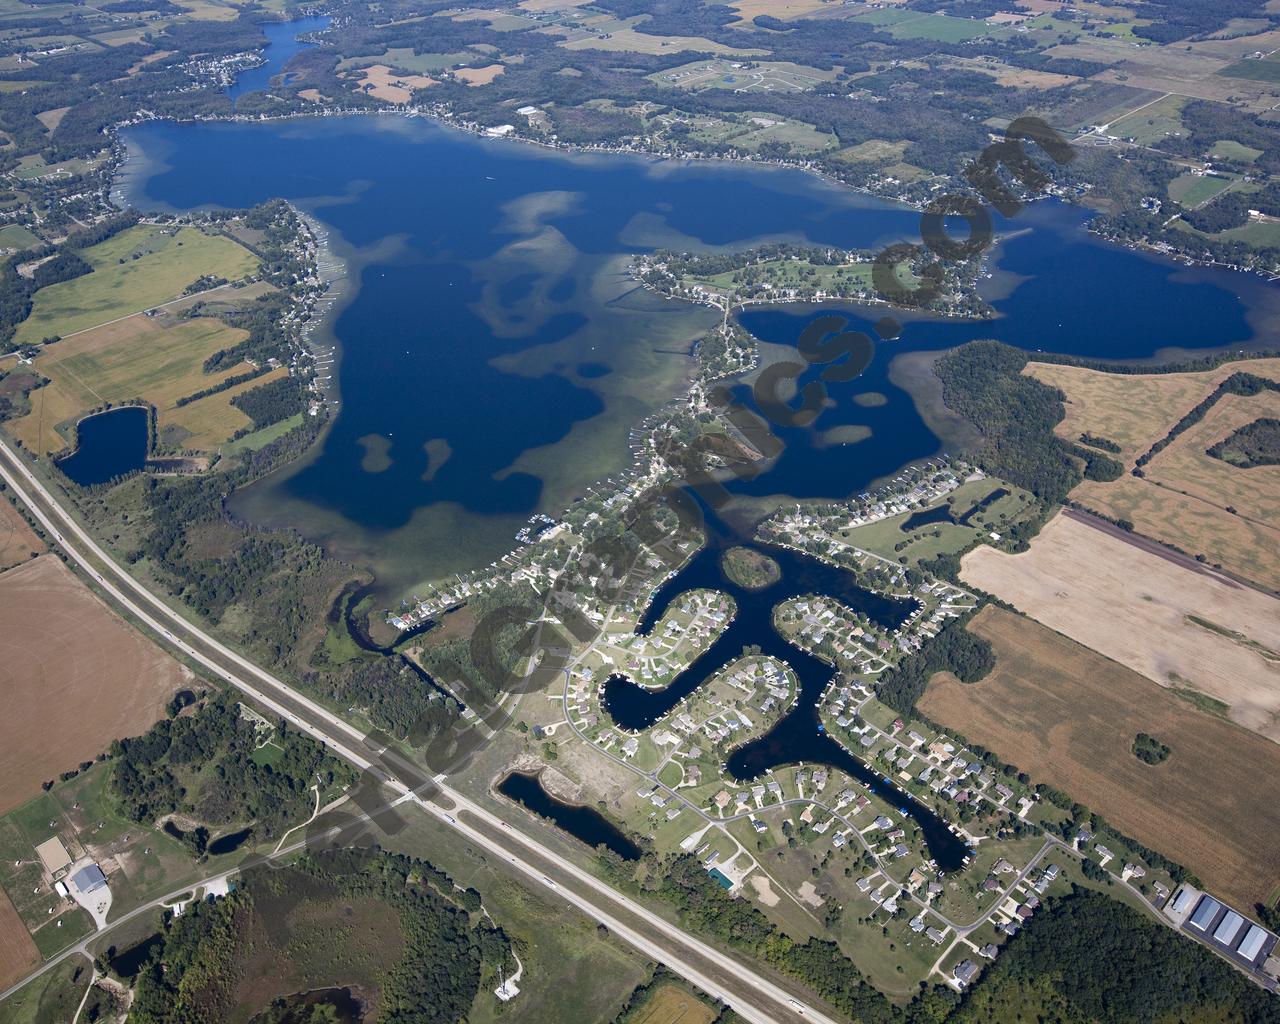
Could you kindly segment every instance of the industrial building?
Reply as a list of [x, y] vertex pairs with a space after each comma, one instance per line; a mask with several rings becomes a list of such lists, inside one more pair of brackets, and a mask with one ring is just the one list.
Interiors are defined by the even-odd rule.
[[[1252, 970], [1259, 970], [1277, 943], [1277, 936], [1246, 918], [1242, 914], [1209, 895], [1202, 894], [1183, 926], [1186, 931], [1203, 939], [1212, 947]], [[1181, 911], [1190, 901], [1187, 897], [1188, 891], [1195, 892], [1187, 887], [1174, 899], [1175, 907], [1182, 899]]]

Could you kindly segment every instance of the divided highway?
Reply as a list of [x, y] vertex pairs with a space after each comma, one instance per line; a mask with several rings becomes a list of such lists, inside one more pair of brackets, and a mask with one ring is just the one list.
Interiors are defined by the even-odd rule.
[[788, 989], [729, 955], [685, 933], [682, 929], [637, 903], [436, 779], [439, 795], [428, 801], [386, 767], [360, 730], [196, 627], [121, 568], [63, 508], [7, 444], [0, 440], [0, 476], [72, 561], [90, 575], [104, 592], [172, 648], [318, 740], [359, 769], [375, 771], [398, 796], [396, 803], [413, 803], [490, 854], [505, 861], [537, 887], [550, 890], [656, 962], [664, 964], [706, 992], [724, 1001], [753, 1024], [777, 1024], [802, 1019], [832, 1024], [837, 1021], [797, 999]]

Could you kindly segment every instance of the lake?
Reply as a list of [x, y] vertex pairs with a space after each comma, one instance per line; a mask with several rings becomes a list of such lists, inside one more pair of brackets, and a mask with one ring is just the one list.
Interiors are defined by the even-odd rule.
[[[535, 511], [556, 514], [592, 483], [629, 465], [628, 433], [640, 420], [684, 392], [691, 370], [690, 345], [717, 320], [715, 311], [664, 300], [636, 288], [626, 271], [629, 254], [661, 247], [711, 249], [783, 239], [869, 248], [919, 232], [917, 213], [828, 185], [802, 172], [733, 164], [675, 162], [624, 156], [572, 156], [527, 145], [477, 138], [417, 118], [372, 115], [245, 124], [146, 124], [124, 132], [130, 155], [120, 186], [141, 208], [245, 207], [277, 195], [293, 200], [329, 228], [335, 251], [347, 262], [350, 285], [333, 324], [339, 406], [332, 427], [306, 459], [233, 497], [231, 510], [251, 522], [298, 528], [339, 556], [374, 569], [386, 605], [423, 582], [487, 563], [511, 548], [516, 532]], [[743, 495], [845, 496], [943, 447], [890, 372], [894, 356], [990, 336], [1029, 348], [1117, 358], [1148, 358], [1159, 352], [1249, 344], [1275, 317], [1275, 297], [1258, 278], [1182, 266], [1101, 243], [1087, 234], [1082, 211], [1046, 201], [997, 226], [1004, 234], [994, 278], [983, 283], [1000, 316], [984, 323], [908, 317], [901, 339], [883, 344], [861, 380], [831, 386], [833, 403], [814, 429], [780, 430], [787, 451], [770, 472], [734, 488]], [[766, 354], [787, 350], [819, 307], [753, 309], [740, 322], [767, 342]], [[866, 427], [869, 440], [842, 444], [831, 427]], [[845, 311], [856, 326], [868, 327], [884, 314], [882, 308]], [[888, 400], [868, 407], [851, 400], [868, 391]]]

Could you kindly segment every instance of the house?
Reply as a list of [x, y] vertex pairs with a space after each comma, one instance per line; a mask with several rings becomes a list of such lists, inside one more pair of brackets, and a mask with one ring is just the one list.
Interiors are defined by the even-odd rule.
[[994, 944], [987, 944], [979, 949], [979, 954], [985, 958], [990, 959], [994, 959], [997, 955], [999, 951], [999, 947]]
[[925, 935], [935, 944], [941, 944], [945, 938], [945, 933], [933, 926], [926, 928]]
[[979, 968], [976, 964], [969, 960], [963, 960], [953, 970], [953, 975], [960, 986], [967, 986], [975, 979], [979, 972]]

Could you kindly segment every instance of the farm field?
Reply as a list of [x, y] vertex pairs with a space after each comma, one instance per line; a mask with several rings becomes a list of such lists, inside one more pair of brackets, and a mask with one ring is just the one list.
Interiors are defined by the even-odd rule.
[[767, 51], [729, 46], [703, 37], [658, 35], [636, 32], [635, 25], [649, 16], [640, 15], [621, 20], [610, 17], [584, 19], [571, 29], [555, 26], [537, 30], [564, 37], [559, 45], [569, 50], [594, 49], [619, 52], [626, 51], [654, 55], [667, 55], [686, 51], [730, 55], [741, 57], [768, 56]]
[[737, 91], [793, 92], [803, 91], [834, 79], [835, 71], [827, 71], [787, 62], [744, 63], [721, 60], [704, 60], [648, 75], [649, 80], [658, 84], [691, 91], [713, 88], [729, 89]]
[[1242, 371], [1273, 379], [1280, 379], [1280, 358], [1230, 362], [1209, 371], [1162, 374], [1114, 374], [1075, 366], [1029, 362], [1023, 372], [1066, 393], [1065, 416], [1054, 432], [1074, 442], [1082, 432], [1106, 438], [1121, 446], [1119, 457], [1128, 466], [1165, 435], [1174, 424], [1231, 374]]
[[1145, 466], [1146, 480], [1187, 494], [1219, 508], [1226, 514], [1253, 520], [1254, 525], [1275, 531], [1273, 545], [1280, 548], [1280, 466], [1239, 467], [1207, 454], [1207, 449], [1258, 418], [1280, 418], [1280, 392], [1266, 391], [1254, 396], [1224, 395], [1208, 412], [1203, 419], [1180, 434]]
[[1169, 689], [1195, 691], [1223, 704], [1231, 720], [1280, 744], [1280, 653], [1280, 604], [1278, 600], [1219, 575], [1188, 558], [1180, 558], [1095, 520], [1086, 521], [1063, 511], [1050, 521], [1024, 553], [1012, 555], [982, 546], [963, 557], [961, 579], [1011, 603], [1030, 617]]
[[7, 782], [0, 796], [0, 811], [8, 810], [40, 792], [40, 783], [97, 756], [117, 737], [138, 734], [159, 719], [169, 698], [192, 678], [191, 673], [116, 617], [55, 556], [47, 555], [0, 575], [0, 686], [8, 712], [0, 726], [0, 774]]
[[18, 510], [6, 499], [0, 497], [0, 571], [13, 567], [29, 560], [31, 556], [45, 550], [45, 545], [40, 540]]
[[26, 929], [12, 902], [4, 892], [0, 890], [0, 988], [6, 988], [20, 979], [43, 960], [35, 943]]
[[184, 290], [204, 274], [236, 281], [255, 272], [260, 262], [252, 253], [228, 237], [207, 235], [193, 227], [176, 228], [156, 225], [138, 225], [80, 253], [95, 268], [91, 274], [40, 289], [34, 296], [31, 316], [19, 325], [14, 339], [21, 344], [33, 344], [48, 336], [73, 334], [158, 305], [181, 296]]
[[1132, 138], [1138, 145], [1149, 146], [1157, 143], [1169, 136], [1183, 136], [1187, 133], [1181, 122], [1181, 112], [1187, 101], [1185, 96], [1170, 95], [1161, 99], [1111, 123], [1107, 133], [1122, 138]]
[[289, 371], [282, 367], [218, 393], [187, 404], [181, 408], [169, 407], [159, 411], [158, 422], [162, 436], [171, 446], [185, 449], [212, 450], [225, 442], [239, 430], [251, 426], [252, 422], [244, 413], [230, 404], [231, 400], [247, 391], [287, 376]]
[[657, 986], [641, 1008], [629, 1017], [630, 1024], [710, 1024], [717, 1017], [714, 1009], [691, 994], [682, 985], [671, 983]]
[[345, 58], [339, 62], [337, 70], [344, 71], [349, 69], [366, 67], [376, 64], [383, 64], [400, 71], [412, 74], [427, 74], [446, 70], [473, 61], [478, 54], [472, 52], [462, 51], [447, 53], [433, 53], [417, 54], [411, 47], [389, 48], [379, 54]]
[[1196, 175], [1188, 173], [1180, 176], [1169, 183], [1168, 192], [1170, 198], [1189, 208], [1198, 207], [1228, 189], [1232, 183], [1232, 179], [1207, 175]]
[[[1083, 481], [1070, 493], [1074, 500], [1112, 519], [1130, 522], [1138, 532], [1172, 545], [1273, 590], [1280, 590], [1280, 535], [1273, 512], [1280, 500], [1280, 473], [1237, 469], [1203, 454], [1204, 450], [1242, 424], [1227, 411], [1233, 408], [1263, 410], [1255, 415], [1274, 415], [1277, 396], [1273, 391], [1241, 404], [1241, 396], [1223, 395], [1201, 422], [1189, 428], [1146, 466], [1146, 479], [1126, 474], [1113, 482]], [[1280, 381], [1280, 359], [1270, 358], [1226, 363], [1212, 370], [1192, 373], [1122, 375], [1068, 366], [1028, 362], [1025, 372], [1066, 393], [1065, 416], [1054, 431], [1072, 441], [1087, 433], [1113, 441], [1122, 448], [1117, 457], [1129, 468], [1224, 379], [1239, 371]]]
[[898, 39], [925, 39], [943, 42], [961, 42], [985, 36], [998, 36], [1006, 34], [1004, 30], [996, 29], [980, 20], [889, 8], [858, 16], [857, 20], [874, 24]]
[[[167, 327], [152, 318], [138, 315], [76, 335], [41, 351], [33, 366], [52, 382], [30, 394], [31, 413], [6, 425], [7, 430], [31, 450], [50, 455], [70, 446], [70, 422], [102, 404], [142, 398], [157, 406], [159, 427], [176, 426], [201, 439], [202, 444], [213, 448], [250, 420], [228, 404], [234, 388], [179, 407], [175, 402], [250, 369], [244, 363], [217, 374], [204, 374], [202, 364], [207, 357], [242, 340], [246, 333], [211, 318], [195, 318]], [[221, 437], [209, 437], [221, 418], [229, 428]]]
[[1221, 69], [1218, 74], [1225, 77], [1269, 83], [1280, 83], [1280, 56], [1273, 54], [1261, 59], [1243, 59]]
[[1280, 551], [1276, 543], [1276, 531], [1272, 526], [1225, 513], [1219, 506], [1131, 476], [1125, 476], [1111, 483], [1084, 481], [1071, 492], [1071, 497], [1084, 506], [1112, 518], [1130, 522], [1139, 533], [1205, 557], [1207, 562], [1274, 590], [1280, 589]]
[[[1280, 870], [1280, 850], [1272, 840], [1280, 827], [1280, 804], [1268, 795], [1280, 766], [1280, 746], [1184, 705], [1143, 677], [1030, 620], [989, 605], [968, 627], [993, 645], [997, 661], [993, 674], [975, 684], [964, 684], [944, 673], [934, 677], [919, 705], [925, 714], [1029, 773], [1034, 781], [1047, 781], [1106, 818], [1121, 831], [1185, 864], [1216, 894], [1245, 907], [1272, 898]], [[1137, 732], [1147, 732], [1171, 748], [1169, 759], [1158, 765], [1146, 765], [1130, 752]]]

